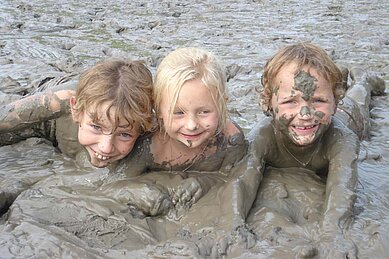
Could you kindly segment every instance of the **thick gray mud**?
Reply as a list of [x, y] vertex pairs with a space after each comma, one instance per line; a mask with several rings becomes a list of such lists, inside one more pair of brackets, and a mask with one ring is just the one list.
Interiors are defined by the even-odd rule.
[[[145, 60], [153, 73], [163, 57], [173, 49], [184, 46], [198, 46], [214, 52], [223, 60], [228, 70], [229, 108], [232, 117], [246, 132], [263, 117], [255, 90], [260, 84], [260, 78], [264, 63], [275, 51], [286, 44], [309, 40], [325, 48], [339, 64], [362, 68], [384, 79], [388, 86], [389, 28], [387, 24], [389, 3], [385, 1], [283, 1], [193, 1], [187, 4], [180, 1], [36, 1], [16, 1], [2, 0], [0, 6], [0, 102], [8, 102], [30, 92], [49, 79], [71, 73], [78, 73], [105, 57], [120, 56]], [[223, 224], [223, 217], [216, 217], [221, 193], [216, 186], [189, 210], [178, 208], [166, 217], [138, 217], [126, 206], [95, 192], [110, 175], [107, 169], [90, 170], [57, 152], [48, 142], [34, 138], [15, 145], [0, 148], [0, 192], [21, 186], [34, 184], [30, 189], [22, 193], [1, 219], [0, 230], [0, 258], [81, 258], [210, 257], [218, 255], [211, 241], [218, 238], [212, 234], [212, 228]], [[227, 257], [238, 258], [293, 258], [300, 247], [315, 245], [315, 218], [308, 224], [303, 224], [304, 214], [319, 215], [324, 193], [324, 183], [304, 170], [268, 171], [263, 181], [254, 206], [248, 218], [248, 225], [259, 238], [251, 241], [250, 248], [238, 245], [230, 250]], [[389, 254], [389, 174], [389, 96], [373, 97], [371, 115], [371, 139], [362, 142], [359, 166], [359, 181], [353, 223], [346, 235], [357, 244], [359, 258], [383, 258]], [[181, 175], [162, 174], [148, 174], [143, 180], [162, 185], [175, 186], [182, 180]], [[230, 215], [223, 215], [227, 221]]]

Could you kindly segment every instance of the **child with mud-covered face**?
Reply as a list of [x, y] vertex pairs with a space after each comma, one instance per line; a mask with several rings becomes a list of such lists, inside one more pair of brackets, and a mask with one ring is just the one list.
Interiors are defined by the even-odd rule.
[[[122, 161], [123, 169], [129, 177], [148, 171], [175, 171], [182, 175], [184, 179], [180, 185], [174, 188], [172, 199], [173, 204], [189, 206], [195, 202], [201, 197], [217, 182], [225, 181], [223, 174], [205, 174], [197, 171], [223, 171], [226, 176], [230, 168], [246, 154], [247, 147], [242, 130], [234, 123], [227, 119], [227, 111], [226, 104], [227, 100], [225, 71], [218, 60], [213, 54], [198, 48], [183, 48], [172, 52], [164, 59], [158, 67], [154, 87], [155, 110], [160, 130], [151, 135], [125, 159]], [[148, 214], [147, 209], [143, 207], [142, 210]], [[160, 211], [167, 211], [162, 207]]]
[[[108, 59], [97, 64], [82, 74], [78, 82], [76, 91], [73, 90], [73, 84], [59, 85], [59, 90], [53, 91], [54, 86], [47, 90], [16, 101], [2, 107], [0, 126], [1, 140], [1, 144], [10, 144], [31, 137], [42, 137], [46, 138], [59, 148], [61, 152], [73, 158], [84, 160], [85, 150], [90, 164], [96, 167], [116, 166], [116, 162], [129, 154], [139, 136], [150, 129], [152, 124], [152, 75], [146, 66], [141, 61], [130, 61], [119, 59]], [[11, 200], [3, 202], [9, 204], [21, 190], [12, 190], [13, 194], [9, 195], [3, 192]], [[20, 186], [27, 189], [27, 183]], [[68, 115], [71, 110], [72, 118]]]
[[[326, 180], [325, 200], [319, 228], [320, 245], [325, 247], [322, 252], [327, 250], [331, 258], [341, 258], [355, 255], [356, 251], [352, 242], [344, 238], [343, 231], [350, 225], [353, 206], [355, 199], [355, 191], [357, 180], [357, 159], [359, 151], [359, 136], [364, 136], [366, 127], [358, 128], [356, 124], [365, 125], [366, 121], [360, 121], [356, 120], [363, 112], [356, 102], [347, 96], [342, 101], [353, 104], [337, 112], [337, 105], [342, 97], [344, 92], [342, 72], [325, 52], [320, 47], [307, 43], [302, 43], [285, 47], [276, 53], [266, 64], [262, 79], [263, 88], [260, 103], [264, 112], [270, 116], [261, 121], [248, 135], [251, 142], [246, 169], [242, 169], [239, 181], [231, 185], [236, 190], [231, 209], [235, 215], [234, 228], [238, 227], [243, 224], [247, 214], [255, 198], [255, 194], [261, 180], [263, 171], [268, 167], [283, 168], [302, 168], [311, 170]], [[303, 215], [307, 220], [311, 216], [308, 211]], [[364, 91], [370, 100], [370, 90]], [[355, 132], [349, 129], [346, 125], [351, 125]], [[309, 255], [312, 251], [305, 250]]]

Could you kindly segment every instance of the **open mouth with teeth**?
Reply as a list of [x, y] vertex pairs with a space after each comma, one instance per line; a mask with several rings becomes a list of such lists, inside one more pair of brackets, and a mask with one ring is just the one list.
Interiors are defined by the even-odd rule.
[[110, 157], [101, 155], [102, 154], [98, 154], [96, 151], [95, 153], [95, 157], [99, 159], [100, 160], [106, 161], [106, 160], [110, 159]]
[[300, 130], [308, 130], [312, 129], [316, 127], [316, 125], [311, 125], [307, 126], [291, 126], [294, 128]]
[[318, 126], [319, 125], [314, 125], [300, 126], [294, 125], [290, 127], [292, 128], [292, 130], [297, 133], [300, 134], [310, 134], [316, 130]]

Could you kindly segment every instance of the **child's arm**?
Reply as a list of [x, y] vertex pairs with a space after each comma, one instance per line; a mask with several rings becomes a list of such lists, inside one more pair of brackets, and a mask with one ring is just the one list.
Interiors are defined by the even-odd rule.
[[19, 130], [31, 127], [31, 125], [44, 121], [57, 118], [65, 114], [70, 113], [69, 98], [74, 95], [74, 90], [61, 90], [56, 92], [50, 92], [40, 93], [21, 99], [0, 107], [0, 133], [5, 133]]
[[355, 190], [357, 182], [357, 159], [359, 151], [359, 142], [358, 138], [355, 134], [348, 130], [345, 132], [346, 129], [334, 128], [331, 137], [333, 137], [332, 144], [327, 151], [329, 159], [329, 166], [326, 187], [326, 195], [323, 210], [323, 215], [322, 230], [326, 233], [330, 233], [333, 231], [342, 232], [350, 224], [353, 206], [356, 198]]
[[331, 136], [332, 139], [322, 140], [326, 143], [328, 143], [327, 156], [329, 159], [329, 166], [326, 187], [325, 202], [323, 206], [323, 217], [319, 226], [320, 250], [324, 257], [333, 258], [355, 258], [357, 251], [353, 242], [347, 239], [344, 233], [352, 222], [352, 212], [356, 197], [355, 190], [357, 182], [357, 155], [359, 152], [359, 142], [358, 138], [354, 133], [347, 129], [335, 128], [328, 132], [327, 136]]
[[232, 121], [228, 121], [224, 133], [227, 143], [226, 147], [225, 154], [222, 164], [219, 170], [222, 174], [227, 175], [233, 166], [239, 162], [247, 153], [248, 147], [248, 141], [246, 140], [243, 132], [239, 125]]
[[230, 222], [226, 224], [230, 225], [227, 230], [235, 231], [245, 225], [245, 221], [248, 214], [256, 197], [257, 191], [263, 176], [263, 172], [265, 165], [265, 157], [266, 153], [271, 151], [271, 147], [273, 132], [270, 118], [265, 118], [264, 120], [260, 121], [250, 133], [248, 137], [250, 143], [247, 156], [240, 161], [236, 166], [232, 168], [232, 172], [224, 190], [222, 203], [222, 215], [234, 215]]

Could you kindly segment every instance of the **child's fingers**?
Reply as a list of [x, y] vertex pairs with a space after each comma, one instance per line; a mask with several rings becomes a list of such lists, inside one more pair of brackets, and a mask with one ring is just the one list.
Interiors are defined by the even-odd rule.
[[202, 196], [202, 190], [200, 187], [194, 194], [192, 198], [192, 203], [194, 203], [198, 201]]
[[183, 194], [182, 194], [180, 199], [179, 201], [181, 205], [183, 205], [188, 202], [192, 199], [192, 195], [190, 191], [188, 190], [184, 190]]

